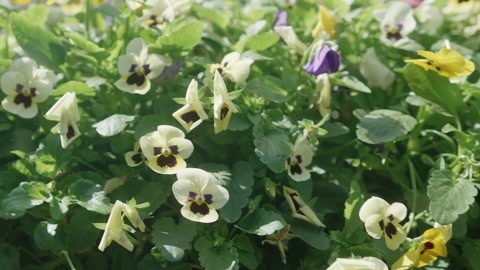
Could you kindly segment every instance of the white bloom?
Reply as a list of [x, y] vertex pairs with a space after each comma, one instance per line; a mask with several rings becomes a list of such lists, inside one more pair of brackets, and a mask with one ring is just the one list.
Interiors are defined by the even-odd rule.
[[157, 127], [157, 131], [148, 134], [140, 138], [140, 143], [141, 149], [147, 160], [147, 165], [156, 172], [162, 174], [175, 174], [181, 169], [186, 168], [186, 163], [184, 159], [187, 159], [192, 153], [194, 148], [192, 142], [186, 139], [184, 133], [179, 129], [175, 127], [166, 125], [161, 125]]
[[3, 92], [7, 95], [2, 102], [2, 105], [5, 110], [13, 114], [16, 114], [23, 118], [32, 118], [36, 116], [38, 112], [38, 108], [37, 104], [46, 100], [53, 89], [53, 86], [56, 81], [56, 76], [48, 70], [37, 67], [37, 63], [32, 59], [24, 56], [23, 58], [17, 59], [11, 64], [9, 71], [3, 74], [1, 78], [1, 87]]
[[151, 28], [156, 27], [160, 29], [164, 28], [167, 22], [171, 22], [175, 17], [175, 10], [173, 6], [171, 1], [165, 0], [148, 0], [144, 3], [151, 8], [143, 9], [143, 15], [137, 20], [141, 25], [146, 28]]
[[111, 212], [106, 225], [104, 229], [105, 231], [103, 235], [100, 243], [98, 249], [103, 252], [105, 248], [111, 244], [112, 240], [116, 242], [129, 251], [133, 251], [133, 243], [129, 239], [123, 227], [124, 223], [121, 215], [123, 203], [117, 200]]
[[181, 170], [177, 174], [178, 179], [172, 186], [173, 193], [177, 201], [182, 205], [181, 214], [186, 218], [193, 221], [205, 223], [210, 223], [216, 221], [218, 218], [218, 214], [215, 210], [221, 208], [228, 202], [229, 194], [225, 188], [216, 184], [218, 182], [213, 175], [200, 169], [190, 168]]
[[307, 49], [307, 47], [304, 43], [299, 40], [292, 26], [276, 26], [278, 27], [274, 27], [274, 31], [279, 34], [282, 39], [286, 44], [289, 48], [294, 50], [300, 55], [304, 55]]
[[59, 124], [55, 126], [52, 130], [60, 134], [61, 142], [62, 147], [65, 148], [72, 142], [81, 135], [81, 134], [78, 128], [77, 123], [80, 119], [78, 109], [76, 96], [75, 92], [67, 92], [52, 106], [45, 116], [46, 119], [55, 121], [59, 121]]
[[203, 106], [198, 96], [198, 83], [193, 78], [186, 92], [186, 104], [177, 111], [173, 113], [173, 117], [189, 132], [200, 124], [204, 120], [208, 119], [208, 115], [206, 113], [203, 109]]
[[310, 179], [310, 172], [305, 168], [311, 163], [313, 156], [313, 151], [312, 147], [306, 139], [305, 137], [299, 136], [296, 141], [294, 145], [293, 152], [292, 156], [286, 160], [286, 167], [288, 174], [293, 180], [298, 181], [305, 181]]
[[140, 146], [139, 142], [136, 142], [134, 146], [134, 150], [132, 151], [127, 152], [125, 155], [125, 159], [127, 163], [127, 165], [131, 167], [135, 167], [139, 165], [145, 161], [146, 159], [144, 155]]
[[381, 29], [382, 33], [381, 40], [387, 44], [393, 46], [399, 46], [405, 43], [408, 39], [407, 35], [414, 31], [416, 26], [416, 22], [413, 16], [413, 11], [411, 7], [408, 3], [401, 1], [394, 1], [387, 9], [377, 10], [374, 11], [374, 15], [375, 19], [381, 23]]
[[387, 265], [381, 260], [374, 257], [365, 257], [361, 259], [351, 259], [337, 258], [336, 261], [326, 270], [388, 270]]
[[379, 60], [373, 48], [370, 48], [365, 54], [362, 58], [360, 66], [360, 72], [367, 80], [367, 84], [371, 87], [378, 87], [386, 91], [392, 84], [395, 78], [395, 74], [386, 66]]
[[247, 78], [250, 72], [250, 66], [253, 62], [253, 59], [248, 59], [242, 58], [238, 52], [233, 52], [224, 56], [220, 64], [215, 64], [211, 66], [209, 72], [209, 77], [216, 72], [214, 71], [219, 71], [222, 76], [226, 75], [228, 79], [234, 82], [239, 83], [244, 82]]
[[437, 30], [443, 23], [444, 19], [442, 14], [439, 8], [438, 8], [432, 4], [427, 4], [426, 5], [426, 1], [415, 9], [415, 13], [421, 26], [420, 30], [426, 30], [430, 34], [434, 34]]
[[119, 57], [118, 65], [119, 73], [123, 76], [115, 82], [115, 86], [121, 90], [132, 93], [145, 94], [150, 90], [151, 86], [150, 80], [157, 78], [165, 68], [165, 66], [171, 64], [171, 59], [168, 57], [155, 54], [148, 54], [148, 48], [145, 42], [142, 38], [136, 38], [130, 41], [126, 49], [126, 54]]
[[215, 70], [214, 83], [214, 121], [215, 133], [218, 133], [222, 131], [227, 129], [230, 118], [233, 112], [237, 112], [235, 105], [231, 101], [227, 91], [225, 83], [223, 79], [218, 70]]
[[360, 209], [359, 214], [360, 218], [365, 224], [365, 228], [368, 234], [375, 239], [380, 239], [384, 234], [385, 236], [386, 244], [389, 249], [393, 250], [397, 249], [402, 242], [406, 239], [406, 234], [402, 227], [398, 224], [406, 217], [407, 209], [405, 205], [401, 203], [394, 203], [391, 205], [381, 198], [373, 196], [364, 203]]

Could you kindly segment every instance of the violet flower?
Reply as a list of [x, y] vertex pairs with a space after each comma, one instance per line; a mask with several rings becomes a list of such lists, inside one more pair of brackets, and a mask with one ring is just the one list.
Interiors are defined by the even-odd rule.
[[276, 19], [274, 23], [274, 27], [284, 26], [288, 26], [287, 17], [288, 17], [288, 13], [285, 11], [278, 10], [277, 13]]
[[321, 50], [319, 50], [311, 60], [302, 68], [307, 72], [316, 76], [320, 74], [337, 72], [339, 68], [340, 64], [340, 57], [337, 52], [331, 49], [328, 45], [324, 45]]

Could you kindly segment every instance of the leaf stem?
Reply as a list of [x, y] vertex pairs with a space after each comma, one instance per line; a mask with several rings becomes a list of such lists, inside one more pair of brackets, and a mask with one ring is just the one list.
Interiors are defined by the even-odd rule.
[[64, 255], [69, 265], [71, 270], [75, 270], [75, 268], [73, 264], [67, 251], [65, 250], [64, 250], [60, 252], [63, 256]]
[[86, 0], [86, 4], [85, 2], [86, 8], [85, 22], [85, 26], [86, 32], [85, 31], [86, 36], [86, 39], [89, 40], [90, 40], [90, 29], [91, 11], [91, 0]]

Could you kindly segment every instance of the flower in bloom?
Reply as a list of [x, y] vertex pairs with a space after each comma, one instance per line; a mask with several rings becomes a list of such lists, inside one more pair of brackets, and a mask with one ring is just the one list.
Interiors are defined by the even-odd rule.
[[299, 55], [303, 55], [307, 49], [307, 47], [304, 43], [299, 40], [292, 26], [275, 26], [274, 29], [275, 32], [280, 35], [281, 39], [286, 43], [287, 47], [296, 51]]
[[37, 63], [33, 59], [26, 57], [14, 60], [11, 65], [9, 70], [2, 75], [0, 83], [2, 91], [7, 95], [1, 103], [4, 109], [12, 114], [16, 114], [23, 118], [32, 118], [36, 116], [38, 112], [38, 108], [37, 104], [46, 100], [53, 89], [53, 86], [56, 81], [56, 76], [51, 72], [45, 69], [37, 67]]
[[311, 163], [313, 155], [313, 151], [312, 147], [306, 138], [302, 136], [299, 136], [296, 141], [293, 148], [293, 153], [291, 157], [287, 158], [286, 163], [286, 167], [288, 174], [293, 180], [298, 181], [305, 181], [310, 179], [310, 172], [305, 168]]
[[182, 170], [177, 173], [177, 181], [173, 184], [172, 188], [174, 196], [178, 202], [182, 205], [181, 214], [186, 218], [195, 222], [210, 223], [216, 221], [219, 217], [216, 209], [222, 208], [227, 202], [229, 198], [229, 193], [225, 188], [217, 184], [218, 180], [211, 174], [200, 169], [192, 168], [188, 168]]
[[395, 73], [392, 71], [379, 60], [373, 48], [370, 48], [362, 58], [360, 66], [360, 72], [367, 80], [367, 84], [371, 87], [378, 87], [386, 91], [392, 84], [395, 78]]
[[105, 227], [103, 229], [103, 224], [94, 224], [97, 228], [105, 230], [100, 243], [98, 249], [103, 252], [105, 248], [109, 246], [113, 240], [129, 251], [133, 251], [133, 244], [130, 239], [131, 238], [124, 229], [125, 225], [121, 215], [123, 203], [117, 200], [111, 212]]
[[208, 119], [208, 115], [206, 113], [203, 109], [203, 105], [199, 98], [198, 93], [198, 84], [196, 80], [192, 79], [186, 93], [186, 104], [177, 111], [173, 113], [173, 117], [184, 127], [187, 132], [189, 132], [196, 127], [202, 123], [202, 121]]
[[288, 24], [287, 17], [288, 19], [288, 13], [286, 11], [278, 10], [276, 14], [276, 19], [273, 26], [276, 27], [283, 26], [287, 26]]
[[437, 53], [426, 51], [420, 50], [416, 52], [427, 59], [420, 59], [404, 60], [407, 62], [415, 64], [421, 66], [426, 70], [432, 70], [436, 72], [440, 75], [450, 78], [457, 78], [457, 77], [470, 75], [475, 69], [474, 63], [464, 58], [461, 54], [456, 51], [452, 49], [447, 49], [443, 48]]
[[81, 134], [78, 128], [77, 123], [80, 119], [78, 109], [76, 96], [75, 92], [67, 92], [55, 103], [45, 115], [46, 119], [60, 122], [51, 130], [60, 134], [62, 148], [65, 148], [77, 138], [81, 135]]
[[144, 162], [146, 160], [145, 155], [144, 155], [140, 146], [139, 142], [136, 142], [134, 146], [134, 150], [132, 151], [127, 152], [125, 155], [125, 159], [128, 166], [133, 167], [137, 166]]
[[333, 39], [335, 35], [336, 31], [334, 29], [336, 22], [335, 18], [331, 15], [329, 10], [324, 5], [320, 4], [318, 6], [318, 17], [319, 19], [317, 24], [313, 30], [312, 31], [312, 35], [314, 39], [318, 37], [321, 32], [325, 32], [329, 35], [329, 39]]
[[365, 224], [365, 228], [368, 234], [375, 239], [380, 239], [384, 234], [385, 236], [386, 244], [389, 249], [393, 250], [397, 249], [402, 242], [406, 239], [406, 234], [402, 227], [398, 224], [406, 217], [407, 209], [404, 204], [395, 202], [391, 205], [381, 198], [373, 196], [364, 203], [360, 209], [359, 214], [360, 218]]
[[145, 94], [150, 90], [151, 86], [150, 80], [158, 77], [165, 67], [171, 63], [171, 59], [168, 57], [155, 54], [148, 54], [148, 48], [145, 42], [142, 38], [135, 38], [128, 43], [126, 50], [126, 54], [119, 57], [118, 65], [119, 73], [123, 76], [115, 82], [115, 86], [121, 90], [132, 93]]
[[382, 33], [381, 40], [388, 45], [395, 46], [400, 46], [409, 41], [408, 36], [411, 32], [413, 32], [416, 26], [416, 22], [413, 13], [412, 7], [408, 3], [401, 1], [395, 1], [386, 9], [378, 10], [374, 11], [374, 16], [381, 24], [381, 29]]
[[250, 72], [250, 66], [254, 61], [251, 59], [242, 58], [238, 52], [233, 52], [224, 56], [220, 64], [215, 64], [210, 66], [209, 75], [214, 74], [217, 70], [222, 76], [226, 75], [228, 79], [236, 83], [244, 82], [247, 78]]
[[387, 265], [381, 260], [377, 258], [373, 257], [365, 257], [361, 259], [353, 259], [337, 258], [335, 262], [328, 267], [327, 270], [352, 270], [356, 269], [373, 270], [388, 270]]
[[325, 225], [321, 222], [313, 211], [303, 200], [297, 191], [285, 186], [283, 188], [283, 194], [287, 201], [291, 209], [293, 217], [298, 218], [320, 227], [325, 227]]
[[398, 270], [409, 269], [412, 267], [422, 267], [427, 265], [436, 260], [438, 256], [446, 257], [447, 255], [446, 241], [445, 240], [443, 234], [441, 230], [434, 228], [432, 228], [425, 231], [423, 235], [423, 239], [418, 247], [414, 247], [409, 250], [392, 265], [392, 270]]
[[323, 73], [330, 73], [337, 72], [339, 68], [340, 64], [340, 57], [336, 51], [331, 49], [328, 45], [324, 45], [306, 65], [302, 68], [307, 72], [316, 76]]
[[319, 112], [322, 117], [325, 117], [330, 114], [331, 110], [330, 108], [331, 102], [331, 86], [329, 80], [328, 75], [324, 73], [319, 75], [316, 80], [316, 88], [315, 92], [317, 108]]
[[434, 228], [438, 229], [442, 232], [443, 236], [445, 242], [447, 242], [451, 239], [452, 235], [452, 224], [443, 225], [436, 222], [434, 224]]
[[227, 129], [232, 113], [238, 112], [235, 106], [232, 102], [228, 94], [225, 83], [218, 70], [215, 70], [214, 81], [214, 86], [213, 84], [214, 92], [214, 121], [215, 133], [218, 133]]
[[443, 8], [442, 12], [448, 15], [454, 15], [453, 19], [457, 20], [461, 20], [465, 19], [478, 12], [480, 8], [480, 3], [477, 2], [479, 1], [471, 0], [449, 0], [447, 5]]
[[185, 161], [192, 153], [194, 148], [192, 142], [186, 139], [184, 133], [179, 129], [175, 127], [166, 125], [161, 125], [157, 127], [157, 131], [148, 134], [140, 138], [140, 143], [141, 149], [147, 160], [147, 165], [154, 171], [161, 174], [174, 174], [187, 166]]
[[137, 21], [145, 28], [152, 28], [156, 27], [160, 29], [164, 28], [167, 22], [171, 22], [175, 17], [175, 10], [172, 5], [172, 3], [168, 0], [148, 0], [144, 3], [150, 7], [143, 10], [142, 16]]
[[414, 8], [418, 7], [424, 0], [402, 0], [405, 2], [409, 4], [410, 4], [411, 7]]

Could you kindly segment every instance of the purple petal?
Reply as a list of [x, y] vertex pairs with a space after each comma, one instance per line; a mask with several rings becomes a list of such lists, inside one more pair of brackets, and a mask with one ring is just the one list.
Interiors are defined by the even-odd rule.
[[339, 68], [340, 64], [340, 57], [336, 51], [332, 50], [329, 46], [325, 45], [321, 50], [319, 50], [309, 63], [308, 63], [303, 67], [305, 71], [316, 76], [320, 74], [327, 73], [337, 72]]
[[288, 14], [286, 11], [281, 11], [280, 9], [277, 13], [276, 19], [274, 25], [274, 27], [283, 26], [287, 26], [288, 24], [287, 18]]

